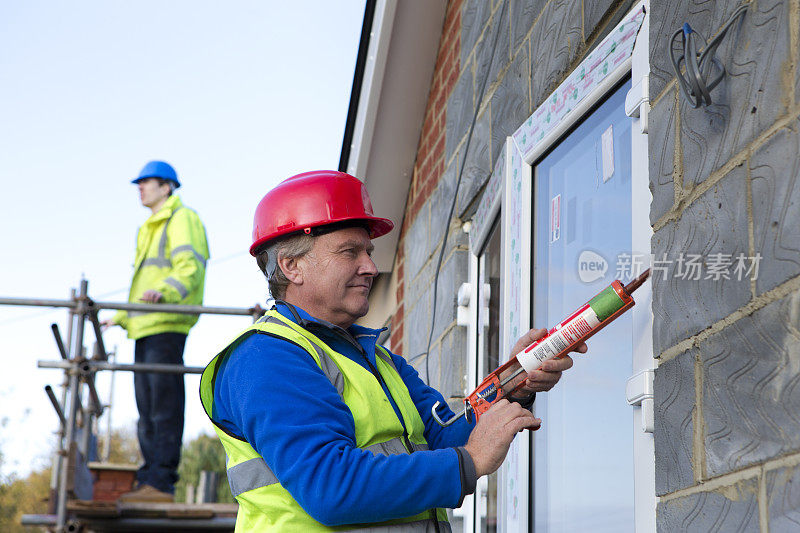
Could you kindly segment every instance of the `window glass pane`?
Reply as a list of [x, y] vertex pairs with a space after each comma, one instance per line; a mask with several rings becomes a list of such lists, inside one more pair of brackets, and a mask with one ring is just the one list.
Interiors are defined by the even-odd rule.
[[[632, 369], [632, 338], [630, 314], [625, 314], [589, 341], [589, 354], [573, 356], [576, 362], [552, 391], [536, 396], [536, 413], [544, 422], [534, 438], [534, 523], [537, 532], [615, 532], [634, 531], [632, 411], [625, 398], [625, 386]], [[533, 316], [536, 327], [552, 327], [615, 280], [618, 254], [631, 253], [631, 160], [630, 119], [624, 114], [624, 101], [629, 85], [622, 86], [535, 167]]]

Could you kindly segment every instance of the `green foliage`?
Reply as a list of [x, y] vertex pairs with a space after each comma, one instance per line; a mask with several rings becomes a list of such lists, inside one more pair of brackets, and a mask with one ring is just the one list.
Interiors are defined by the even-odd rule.
[[199, 484], [200, 472], [204, 470], [218, 473], [217, 498], [218, 502], [231, 503], [235, 501], [232, 496], [227, 481], [224, 450], [220, 441], [216, 436], [202, 434], [195, 439], [184, 445], [178, 472], [180, 477], [176, 487], [176, 501], [186, 501], [187, 485], [192, 485], [196, 488]]
[[[108, 463], [140, 465], [142, 462], [141, 454], [140, 452], [135, 427], [119, 428], [112, 429], [110, 441]], [[105, 448], [105, 433], [100, 438], [98, 453]]]
[[33, 529], [21, 526], [21, 518], [23, 514], [43, 514], [47, 512], [50, 481], [50, 468], [32, 472], [27, 478], [21, 479], [13, 475], [0, 480], [0, 531], [10, 533], [22, 533]]

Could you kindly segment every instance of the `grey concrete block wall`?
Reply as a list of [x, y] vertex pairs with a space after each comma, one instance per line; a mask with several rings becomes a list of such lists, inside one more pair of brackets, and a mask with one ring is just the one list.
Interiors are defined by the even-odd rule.
[[[442, 365], [440, 370], [439, 385], [438, 389], [446, 399], [460, 397], [464, 395], [466, 385], [467, 363], [466, 358], [460, 356], [467, 352], [465, 326], [453, 326], [444, 336], [437, 347], [442, 355]], [[456, 407], [460, 407], [461, 401], [456, 400], [449, 402]]]
[[531, 58], [531, 90], [534, 109], [557, 87], [567, 73], [568, 68], [583, 47], [582, 4], [581, 0], [550, 0], [533, 27], [530, 40]]
[[459, 286], [468, 276], [468, 262], [467, 251], [456, 250], [448, 257], [443, 258], [443, 263], [439, 271], [436, 304], [436, 313], [433, 338], [438, 339], [441, 335], [456, 319], [456, 312], [457, 304], [456, 297]]
[[740, 482], [722, 491], [698, 493], [679, 498], [659, 502], [657, 510], [657, 532], [662, 533], [691, 532], [760, 532], [758, 501], [758, 484], [754, 478]]
[[461, 59], [462, 65], [466, 63], [468, 57], [478, 42], [492, 14], [492, 3], [484, 0], [464, 0], [461, 9]]
[[432, 196], [430, 203], [430, 224], [428, 230], [427, 249], [430, 254], [440, 245], [444, 232], [449, 228], [449, 221], [447, 218], [450, 212], [455, 193], [455, 189], [457, 180], [457, 173], [460, 166], [460, 159], [457, 157], [455, 162], [449, 166], [441, 178]]
[[507, 4], [496, 10], [483, 33], [482, 39], [476, 46], [474, 62], [474, 68], [476, 99], [480, 98], [481, 88], [484, 95], [496, 80], [501, 72], [509, 63], [511, 59], [510, 26], [510, 16]]
[[473, 203], [478, 191], [484, 186], [492, 172], [491, 155], [490, 113], [487, 107], [477, 119], [475, 125], [472, 136], [467, 138], [462, 148], [467, 153], [464, 162], [464, 167], [458, 192], [458, 199], [455, 215], [464, 218], [465, 213]]
[[446, 165], [450, 160], [453, 154], [462, 138], [467, 134], [475, 111], [474, 92], [474, 77], [471, 72], [463, 70], [447, 101], [446, 118], [445, 125], [446, 129], [445, 150], [444, 160]]
[[769, 495], [767, 507], [768, 511], [768, 525], [770, 533], [776, 533], [800, 531], [800, 467], [794, 465], [782, 467], [766, 473], [766, 491]]
[[800, 450], [800, 346], [800, 293], [795, 293], [783, 299], [770, 304], [749, 316], [743, 318], [699, 344], [698, 349], [703, 367], [703, 417], [705, 424], [704, 446], [706, 453], [707, 477], [714, 477], [791, 452]]
[[431, 291], [425, 291], [420, 298], [410, 309], [406, 314], [406, 337], [404, 357], [411, 362], [415, 368], [420, 369], [419, 363], [424, 364], [424, 355], [427, 350], [427, 344], [431, 321], [430, 321], [432, 305], [433, 295]]
[[582, 13], [584, 29], [584, 38], [588, 37], [587, 31], [591, 32], [595, 28], [596, 28], [604, 16], [615, 7], [618, 2], [614, 0], [594, 0], [590, 2], [589, 1], [583, 2], [582, 9]]
[[762, 256], [756, 283], [757, 294], [761, 294], [800, 274], [800, 177], [800, 158], [800, 136], [798, 132], [799, 123], [796, 119], [788, 128], [779, 131], [753, 154], [750, 165], [753, 203], [754, 251]]
[[681, 99], [681, 135], [685, 186], [703, 181], [749, 144], [788, 111], [791, 88], [782, 82], [786, 67], [790, 62], [788, 1], [783, 0], [760, 0], [752, 5], [743, 18], [732, 26], [716, 54], [729, 71], [725, 81], [712, 91], [713, 105], [693, 110], [685, 100]]
[[688, 351], [658, 367], [655, 372], [654, 385], [655, 396], [654, 400], [655, 426], [654, 430], [655, 448], [656, 494], [661, 495], [693, 485], [695, 479], [693, 467], [694, 427], [694, 414], [696, 409], [695, 394], [695, 351]]
[[[655, 272], [653, 277], [654, 353], [659, 354], [676, 343], [697, 333], [730, 314], [747, 303], [751, 297], [749, 279], [708, 279], [708, 264], [714, 254], [749, 255], [749, 235], [747, 215], [747, 172], [743, 165], [737, 167], [690, 205], [684, 209], [679, 219], [656, 231], [652, 239], [652, 252], [656, 260], [666, 260], [666, 272]], [[701, 268], [692, 270], [687, 266], [690, 254], [701, 257]]]
[[800, 329], [800, 192], [797, 185], [800, 162], [798, 75], [800, 60], [800, 4], [795, 0], [761, 0], [748, 2], [749, 11], [732, 29], [717, 54], [729, 74], [711, 94], [715, 104], [695, 110], [679, 94], [667, 51], [669, 37], [685, 21], [706, 35], [716, 34], [740, 2], [708, 2], [704, 0], [673, 0], [650, 3], [650, 92], [652, 108], [649, 137], [651, 204], [652, 250], [658, 260], [661, 254], [698, 253], [707, 261], [712, 252], [761, 256], [757, 276], [727, 280], [677, 281], [670, 270], [666, 280], [657, 272], [653, 281], [654, 352], [663, 357], [656, 372], [656, 485], [660, 500], [657, 511], [658, 531], [800, 531], [800, 494], [796, 472], [800, 460]]
[[675, 202], [675, 179], [680, 180], [680, 164], [676, 164], [675, 142], [677, 130], [677, 119], [675, 91], [660, 99], [651, 109], [649, 119], [649, 138], [650, 142], [649, 173], [650, 189], [652, 196], [652, 201], [650, 211], [650, 220], [652, 225], [664, 216], [673, 206]]
[[540, 14], [547, 0], [509, 0], [509, 9], [511, 26], [510, 31], [511, 37], [511, 45], [512, 53], [516, 53], [518, 49], [522, 46], [534, 23]]
[[504, 146], [507, 137], [514, 133], [519, 127], [532, 113], [530, 108], [528, 47], [523, 45], [518, 51], [507, 73], [500, 81], [490, 100], [491, 123], [491, 161], [496, 162]]
[[430, 200], [423, 206], [414, 221], [408, 229], [404, 239], [404, 246], [405, 268], [411, 277], [415, 277], [425, 263], [432, 252], [429, 242], [430, 226]]

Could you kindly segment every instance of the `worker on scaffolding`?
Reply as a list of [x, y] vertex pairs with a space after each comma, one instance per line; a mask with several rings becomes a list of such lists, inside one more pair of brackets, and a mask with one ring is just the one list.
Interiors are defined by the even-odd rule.
[[[133, 276], [128, 301], [133, 303], [201, 305], [203, 300], [205, 269], [209, 254], [205, 228], [196, 212], [182, 205], [180, 198], [173, 192], [181, 185], [171, 164], [161, 161], [148, 162], [133, 183], [137, 185], [142, 205], [149, 208], [152, 214], [138, 230]], [[137, 485], [134, 490], [121, 496], [119, 500], [165, 502], [172, 501], [180, 456], [184, 423], [185, 392], [183, 375], [136, 372], [134, 378], [135, 395], [139, 416], [137, 434], [144, 463], [137, 472]], [[135, 362], [182, 365], [185, 342], [189, 331], [198, 319], [197, 315], [177, 313], [120, 311], [112, 319], [104, 321], [104, 326], [119, 325], [127, 330], [128, 337], [135, 340]]]
[[[367, 313], [369, 292], [377, 271], [371, 258], [372, 240], [391, 231], [393, 222], [374, 216], [366, 189], [357, 178], [337, 171], [314, 171], [291, 177], [266, 194], [256, 209], [251, 252], [268, 281], [276, 305], [209, 362], [202, 376], [200, 390], [203, 406], [226, 450], [228, 482], [240, 505], [236, 531], [328, 531], [330, 526], [375, 527], [401, 531], [450, 531], [445, 508], [459, 507], [465, 495], [473, 492], [478, 478], [499, 468], [515, 435], [524, 428], [538, 428], [541, 422], [528, 411], [536, 391], [550, 390], [573, 361], [569, 357], [546, 362], [542, 370], [531, 374], [514, 403], [501, 399], [474, 425], [463, 418], [445, 429], [432, 420], [431, 406], [444, 397], [424, 383], [404, 359], [376, 343], [380, 331], [353, 324]], [[545, 332], [534, 329], [516, 343], [514, 354]]]

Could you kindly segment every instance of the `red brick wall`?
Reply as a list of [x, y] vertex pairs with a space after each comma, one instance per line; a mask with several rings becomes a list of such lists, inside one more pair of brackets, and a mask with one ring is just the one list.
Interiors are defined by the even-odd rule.
[[460, 45], [462, 0], [451, 0], [448, 5], [435, 68], [416, 157], [413, 174], [394, 266], [397, 273], [397, 307], [392, 320], [390, 343], [390, 349], [396, 353], [403, 353], [405, 272], [404, 271], [404, 244], [406, 231], [435, 189], [445, 167], [444, 155], [445, 139], [446, 103], [460, 73]]
[[120, 495], [132, 490], [135, 480], [136, 471], [131, 470], [99, 469], [93, 471], [94, 482], [93, 489], [93, 500], [98, 501], [116, 501]]

